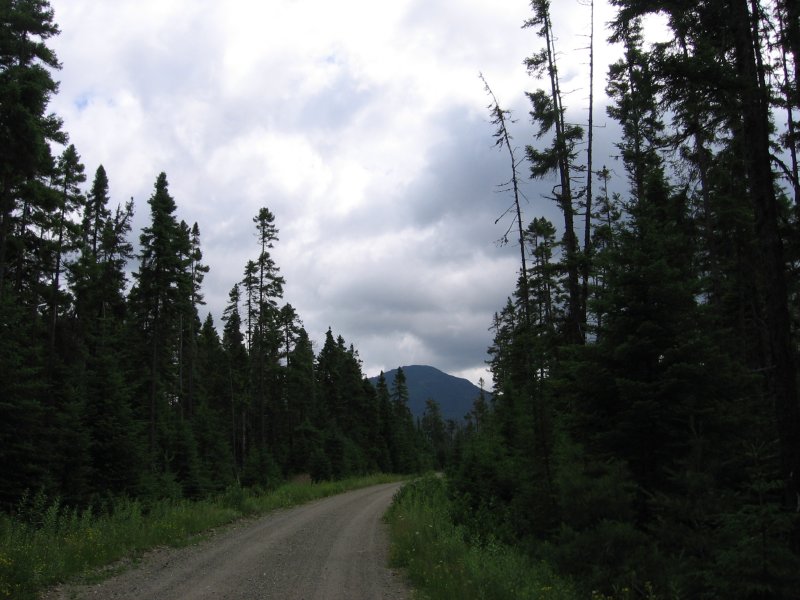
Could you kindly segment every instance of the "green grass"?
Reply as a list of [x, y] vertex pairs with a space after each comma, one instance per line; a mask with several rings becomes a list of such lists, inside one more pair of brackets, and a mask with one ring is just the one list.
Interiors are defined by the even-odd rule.
[[311, 483], [287, 483], [270, 492], [258, 494], [236, 487], [216, 497], [199, 501], [161, 501], [146, 506], [135, 500], [121, 499], [116, 501], [108, 514], [95, 515], [90, 511], [67, 510], [54, 503], [41, 509], [35, 519], [22, 519], [0, 514], [0, 598], [33, 599], [45, 588], [79, 575], [86, 575], [122, 559], [137, 557], [147, 550], [159, 546], [181, 546], [189, 543], [210, 529], [230, 523], [245, 516], [260, 515], [279, 508], [286, 508], [353, 489], [400, 480], [396, 476], [374, 475], [333, 482]]
[[422, 596], [431, 600], [449, 600], [456, 597], [462, 600], [538, 599], [571, 600], [578, 597], [570, 584], [557, 576], [546, 563], [535, 563], [518, 551], [494, 542], [489, 542], [480, 546], [472, 546], [467, 543], [463, 529], [453, 524], [450, 515], [445, 483], [441, 478], [430, 476], [408, 483], [398, 494], [387, 515], [392, 535], [392, 565], [405, 568], [411, 580]]

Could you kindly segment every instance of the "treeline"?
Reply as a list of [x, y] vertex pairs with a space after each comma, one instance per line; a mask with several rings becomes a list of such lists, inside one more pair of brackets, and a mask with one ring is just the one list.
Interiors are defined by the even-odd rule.
[[[52, 9], [45, 0], [17, 0], [0, 4], [0, 494], [0, 506], [8, 511], [36, 494], [77, 507], [122, 495], [146, 498], [199, 497], [234, 484], [267, 487], [295, 473], [308, 473], [317, 480], [375, 471], [414, 472], [433, 459], [407, 407], [408, 393], [402, 377], [389, 390], [384, 381], [375, 388], [365, 379], [356, 350], [330, 331], [317, 355], [294, 307], [282, 301], [284, 280], [270, 252], [279, 238], [274, 215], [264, 207], [254, 218], [253, 258], [244, 267], [242, 279], [233, 285], [219, 331], [210, 314], [201, 321], [203, 279], [209, 268], [203, 262], [200, 228], [178, 220], [165, 173], [159, 174], [148, 202], [150, 219], [141, 232], [136, 253], [130, 239], [133, 201], [114, 206], [110, 198], [108, 175], [100, 165], [89, 184], [83, 163], [57, 117], [45, 111], [58, 86], [51, 76], [60, 65], [46, 41], [58, 32]], [[129, 264], [135, 265], [130, 282], [125, 274]]]
[[[492, 111], [498, 145], [511, 156], [513, 191], [526, 166], [532, 179], [555, 178], [552, 195], [565, 220], [557, 226], [540, 217], [524, 223], [516, 195], [521, 266], [516, 292], [494, 317], [490, 364], [496, 386], [490, 406], [476, 406], [471, 434], [450, 477], [455, 516], [476, 544], [513, 543], [572, 578], [586, 597], [647, 598], [796, 598], [800, 585], [800, 417], [797, 368], [800, 295], [800, 193], [797, 119], [800, 106], [800, 19], [797, 2], [700, 1], [666, 2], [619, 0], [610, 38], [623, 46], [624, 56], [607, 70], [608, 115], [619, 123], [618, 162], [627, 178], [619, 182], [611, 169], [592, 164], [592, 129], [569, 122], [559, 79], [558, 34], [547, 0], [533, 0], [531, 26], [542, 43], [526, 64], [542, 88], [528, 94], [536, 139], [519, 159], [510, 140], [510, 118], [493, 97]], [[674, 40], [650, 45], [643, 35], [643, 19], [655, 13], [664, 16]]]

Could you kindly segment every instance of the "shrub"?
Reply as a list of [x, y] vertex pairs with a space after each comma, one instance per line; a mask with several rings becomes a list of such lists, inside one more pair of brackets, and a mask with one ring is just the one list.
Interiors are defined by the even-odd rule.
[[572, 599], [577, 598], [570, 583], [557, 577], [546, 563], [533, 561], [520, 552], [493, 539], [487, 539], [481, 544], [469, 544], [463, 528], [453, 523], [445, 482], [440, 478], [430, 476], [408, 484], [398, 493], [387, 516], [392, 532], [392, 560], [394, 565], [406, 568], [412, 581], [432, 600], [457, 598], [486, 600], [520, 598]]

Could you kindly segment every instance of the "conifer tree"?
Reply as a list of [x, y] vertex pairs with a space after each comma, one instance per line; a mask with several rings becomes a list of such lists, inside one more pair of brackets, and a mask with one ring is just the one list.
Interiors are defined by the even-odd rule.
[[415, 446], [415, 432], [413, 419], [408, 405], [409, 395], [406, 378], [402, 367], [398, 367], [391, 388], [392, 414], [395, 441], [393, 461], [397, 472], [410, 473], [418, 470], [419, 464]]
[[141, 390], [147, 401], [145, 414], [148, 425], [149, 451], [155, 464], [167, 469], [170, 455], [167, 448], [160, 446], [164, 439], [159, 434], [171, 419], [170, 410], [175, 404], [179, 387], [179, 365], [175, 359], [179, 351], [181, 292], [185, 285], [188, 260], [184, 249], [187, 241], [175, 216], [176, 204], [169, 192], [166, 174], [161, 172], [156, 181], [154, 191], [148, 202], [150, 206], [151, 224], [143, 229], [140, 238], [139, 270], [133, 274], [135, 282], [131, 295], [131, 302], [142, 344], [140, 361], [147, 366]]
[[88, 427], [91, 479], [91, 488], [95, 493], [134, 494], [139, 492], [139, 480], [143, 465], [142, 431], [134, 417], [132, 391], [125, 365], [126, 353], [125, 306], [126, 264], [133, 255], [133, 249], [127, 238], [130, 231], [133, 212], [132, 201], [112, 213], [108, 206], [108, 178], [102, 166], [97, 169], [84, 211], [80, 241], [80, 256], [69, 267], [68, 277], [74, 300], [75, 325], [72, 333], [78, 346], [79, 366], [72, 368], [80, 373], [79, 390], [83, 397], [85, 421]]
[[182, 237], [186, 247], [186, 255], [183, 260], [187, 270], [184, 277], [185, 287], [180, 318], [180, 371], [179, 394], [181, 398], [182, 408], [186, 417], [190, 419], [193, 417], [196, 393], [195, 388], [195, 382], [197, 375], [197, 337], [201, 326], [199, 318], [199, 307], [205, 304], [201, 288], [205, 275], [210, 268], [202, 263], [203, 254], [200, 245], [200, 232], [197, 222], [189, 229], [185, 223], [181, 222]]
[[111, 216], [108, 207], [109, 197], [109, 185], [108, 176], [102, 164], [97, 169], [84, 208], [83, 223], [83, 243], [95, 258], [98, 253], [98, 245], [101, 240], [103, 225]]
[[192, 423], [196, 441], [202, 481], [205, 488], [212, 490], [223, 489], [235, 481], [236, 470], [231, 446], [230, 407], [226, 400], [229, 396], [227, 358], [210, 313], [203, 323], [197, 340], [197, 380], [195, 386], [196, 403]]
[[426, 399], [424, 412], [420, 422], [420, 429], [429, 447], [432, 458], [432, 466], [437, 469], [443, 469], [447, 462], [448, 458], [447, 435], [444, 421], [442, 417], [439, 405], [434, 399]]
[[[90, 435], [85, 416], [86, 400], [82, 390], [83, 384], [80, 341], [74, 333], [73, 322], [61, 320], [62, 306], [66, 305], [69, 297], [62, 288], [62, 277], [67, 259], [77, 247], [79, 236], [78, 225], [73, 219], [73, 215], [83, 208], [84, 198], [79, 185], [85, 181], [84, 168], [75, 147], [70, 145], [62, 153], [52, 174], [50, 185], [52, 203], [40, 221], [41, 231], [39, 238], [41, 252], [46, 257], [44, 271], [48, 280], [47, 290], [48, 322], [46, 369], [48, 391], [45, 401], [45, 424], [50, 433], [45, 440], [52, 454], [51, 467], [54, 489], [60, 492], [65, 501], [73, 505], [85, 500], [89, 491], [90, 461], [89, 453]], [[57, 328], [61, 334], [57, 337]]]
[[319, 422], [323, 427], [330, 423], [335, 423], [337, 416], [341, 412], [340, 408], [342, 401], [340, 396], [341, 390], [338, 384], [340, 377], [340, 356], [330, 326], [325, 335], [325, 342], [317, 357], [315, 372], [320, 404]]
[[[14, 256], [10, 255], [12, 238], [21, 239], [24, 232], [26, 187], [31, 186], [36, 179], [50, 175], [53, 165], [49, 142], [66, 143], [66, 135], [62, 132], [60, 118], [46, 112], [48, 102], [58, 87], [51, 74], [61, 66], [47, 41], [59, 32], [52, 9], [46, 0], [25, 0], [4, 3], [0, 10], [0, 121], [0, 239], [0, 297], [5, 293], [9, 270]], [[17, 264], [17, 276], [21, 276], [22, 265]]]
[[237, 475], [243, 465], [247, 444], [245, 413], [248, 403], [247, 390], [248, 357], [242, 332], [242, 321], [239, 309], [241, 300], [239, 284], [235, 284], [229, 294], [229, 300], [222, 317], [224, 323], [222, 344], [225, 355], [225, 363], [226, 395], [228, 402], [229, 430], [234, 462], [237, 468]]
[[281, 343], [277, 302], [283, 295], [283, 279], [279, 274], [279, 270], [270, 252], [278, 238], [278, 230], [274, 222], [275, 216], [266, 208], [262, 208], [253, 220], [256, 226], [259, 254], [257, 260], [248, 262], [245, 274], [245, 285], [248, 308], [248, 326], [251, 330], [250, 352], [252, 408], [256, 417], [254, 423], [259, 451], [262, 455], [275, 450], [281, 398], [281, 380], [278, 363]]
[[319, 423], [317, 417], [317, 390], [315, 385], [314, 354], [311, 342], [305, 329], [300, 326], [294, 346], [287, 357], [286, 377], [287, 423], [291, 435], [289, 445], [289, 468], [295, 472], [310, 472], [310, 458], [316, 453], [321, 452], [319, 431], [315, 425]]
[[0, 316], [6, 327], [0, 338], [0, 368], [4, 374], [14, 374], [9, 376], [0, 377], [0, 478], [0, 507], [8, 511], [16, 507], [26, 490], [44, 488], [49, 468], [47, 454], [38, 446], [48, 433], [44, 426], [45, 411], [42, 400], [44, 394], [42, 360], [43, 346], [30, 342], [40, 338], [41, 329], [26, 308], [12, 301], [13, 295], [7, 292], [0, 300]]
[[588, 319], [589, 286], [593, 249], [592, 221], [593, 217], [593, 185], [595, 174], [593, 161], [594, 157], [594, 67], [595, 21], [594, 0], [589, 0], [590, 14], [589, 52], [588, 109], [588, 115], [586, 145], [586, 185], [584, 195], [584, 243], [581, 264], [581, 302], [581, 319], [588, 331], [589, 324]]
[[50, 335], [50, 342], [51, 354], [54, 350], [58, 314], [61, 277], [63, 266], [62, 256], [74, 249], [77, 243], [77, 233], [75, 225], [69, 218], [72, 213], [83, 207], [85, 201], [79, 186], [85, 181], [84, 167], [74, 145], [69, 145], [64, 151], [58, 161], [56, 168], [53, 184], [57, 189], [58, 201], [54, 217], [54, 265], [52, 271], [52, 277], [50, 307], [51, 314]]
[[394, 425], [393, 413], [389, 389], [383, 371], [380, 371], [376, 385], [376, 397], [379, 419], [378, 423], [379, 427], [380, 436], [383, 441], [384, 448], [378, 458], [381, 469], [387, 472], [398, 472], [398, 467], [396, 458], [398, 451], [397, 447], [396, 432]]
[[557, 183], [553, 190], [554, 197], [562, 212], [564, 219], [563, 247], [565, 255], [564, 261], [567, 274], [567, 286], [568, 298], [565, 331], [568, 340], [573, 343], [581, 343], [585, 338], [585, 325], [582, 321], [583, 310], [579, 280], [579, 251], [574, 221], [575, 213], [574, 203], [577, 198], [573, 190], [574, 161], [576, 156], [575, 145], [583, 138], [583, 131], [581, 127], [566, 122], [557, 64], [557, 56], [549, 0], [533, 0], [530, 4], [535, 15], [525, 23], [524, 27], [538, 27], [537, 33], [544, 41], [544, 48], [525, 60], [529, 73], [539, 79], [546, 75], [550, 90], [540, 89], [527, 95], [532, 105], [531, 118], [538, 127], [537, 138], [541, 138], [550, 132], [554, 131], [551, 145], [542, 151], [531, 145], [526, 146], [526, 154], [531, 165], [531, 178], [542, 178], [551, 173], [556, 172]]
[[[688, 11], [671, 6], [650, 6], [645, 3], [621, 1], [616, 26], [618, 30], [633, 19], [663, 8], [677, 39], [683, 42], [677, 51], [666, 48], [662, 62], [666, 81], [677, 89], [688, 87], [701, 97], [710, 122], [716, 125], [712, 139], [723, 147], [710, 166], [711, 207], [715, 229], [726, 234], [718, 243], [719, 268], [727, 274], [722, 290], [724, 324], [739, 335], [731, 337], [730, 350], [738, 350], [737, 359], [745, 361], [756, 372], [764, 374], [762, 406], [751, 415], [760, 422], [766, 413], [774, 410], [773, 424], [780, 444], [780, 477], [785, 483], [784, 506], [789, 511], [796, 507], [800, 453], [800, 406], [798, 402], [796, 359], [793, 346], [785, 244], [781, 224], [785, 220], [784, 209], [777, 195], [770, 146], [775, 142], [770, 112], [773, 92], [770, 88], [770, 68], [761, 25], [767, 16], [758, 3], [739, 0], [731, 3], [711, 1], [698, 4]], [[689, 111], [679, 111], [682, 126], [690, 130], [692, 123]], [[671, 106], [682, 107], [677, 98], [669, 98]]]
[[493, 135], [495, 139], [495, 145], [499, 148], [505, 148], [509, 154], [511, 170], [510, 184], [514, 199], [515, 222], [517, 226], [521, 268], [519, 278], [520, 286], [522, 293], [523, 313], [528, 321], [530, 312], [528, 304], [528, 290], [526, 258], [524, 236], [524, 226], [520, 201], [521, 195], [518, 177], [518, 170], [520, 163], [516, 155], [515, 148], [511, 146], [512, 137], [507, 126], [510, 119], [510, 111], [501, 108], [497, 99], [482, 74], [481, 79], [484, 83], [484, 88], [493, 101], [489, 106], [492, 122], [497, 128]]

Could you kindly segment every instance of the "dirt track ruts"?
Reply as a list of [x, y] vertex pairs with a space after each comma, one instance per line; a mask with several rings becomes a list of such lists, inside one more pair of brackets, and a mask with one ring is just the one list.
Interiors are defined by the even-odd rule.
[[388, 531], [381, 519], [395, 492], [403, 484], [384, 484], [349, 492], [289, 509], [274, 512], [256, 520], [237, 525], [196, 545], [178, 549], [163, 549], [145, 556], [137, 566], [98, 585], [65, 586], [47, 595], [48, 600], [63, 598], [94, 598], [123, 600], [234, 599], [304, 599], [308, 600], [361, 599], [407, 599], [411, 595], [401, 575], [388, 568]]

